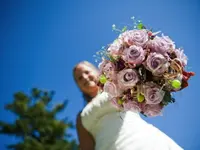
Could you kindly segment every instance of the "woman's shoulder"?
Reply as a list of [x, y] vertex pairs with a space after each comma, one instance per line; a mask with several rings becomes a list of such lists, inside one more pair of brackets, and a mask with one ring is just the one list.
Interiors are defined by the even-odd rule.
[[109, 98], [108, 93], [104, 92], [103, 92], [101, 93], [100, 93], [95, 97], [92, 99], [92, 101], [87, 104], [82, 111], [81, 114], [82, 117], [89, 115], [89, 114], [98, 109], [102, 109], [102, 107], [103, 107], [105, 103], [109, 101], [108, 98]]

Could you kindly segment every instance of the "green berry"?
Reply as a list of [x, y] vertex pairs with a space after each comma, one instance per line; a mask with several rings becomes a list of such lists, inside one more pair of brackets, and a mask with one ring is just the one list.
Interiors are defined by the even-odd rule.
[[100, 77], [100, 81], [99, 79], [100, 83], [105, 84], [107, 80], [106, 76], [105, 75], [101, 75]]
[[140, 101], [140, 103], [144, 101], [145, 98], [144, 95], [140, 94], [137, 94], [137, 99], [139, 103]]
[[176, 88], [177, 89], [181, 87], [181, 82], [177, 79], [173, 80], [171, 83], [172, 87]]
[[122, 99], [118, 99], [117, 103], [120, 105], [124, 104], [123, 103]]
[[141, 23], [140, 22], [137, 26], [138, 29], [143, 29], [143, 24]]

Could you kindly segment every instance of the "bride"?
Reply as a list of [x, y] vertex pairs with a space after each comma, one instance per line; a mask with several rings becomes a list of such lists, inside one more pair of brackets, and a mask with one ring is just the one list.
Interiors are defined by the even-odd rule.
[[104, 92], [100, 92], [100, 88], [95, 84], [98, 75], [98, 71], [94, 66], [87, 62], [81, 62], [75, 67], [74, 72], [74, 77], [77, 84], [81, 90], [87, 98], [88, 103], [82, 111], [77, 117], [77, 129], [80, 145], [80, 150], [182, 150], [182, 148], [177, 144], [169, 137], [158, 129], [152, 125], [143, 120], [140, 116], [140, 114], [133, 110], [123, 112], [119, 112], [118, 109], [113, 106], [108, 99], [108, 93]]

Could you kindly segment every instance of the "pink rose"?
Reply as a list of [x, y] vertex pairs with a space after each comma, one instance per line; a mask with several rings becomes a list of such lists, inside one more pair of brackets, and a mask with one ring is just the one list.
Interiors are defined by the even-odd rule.
[[124, 110], [127, 111], [129, 110], [135, 112], [141, 112], [141, 108], [139, 106], [138, 102], [134, 101], [129, 101], [124, 103], [123, 104]]
[[161, 54], [157, 53], [153, 52], [155, 53], [150, 53], [145, 63], [145, 67], [155, 75], [160, 75], [162, 74], [168, 69], [169, 65], [168, 60]]
[[129, 88], [131, 88], [136, 85], [136, 84], [139, 80], [138, 75], [136, 71], [137, 70], [131, 69], [125, 69], [123, 70], [119, 72], [118, 72], [117, 76], [117, 80], [118, 84], [121, 89], [125, 90]]
[[156, 84], [152, 82], [147, 82], [146, 84], [145, 82], [144, 89], [144, 95], [146, 102], [146, 104], [158, 104], [163, 100], [165, 92], [162, 90], [161, 91], [161, 87], [160, 87]]
[[157, 116], [162, 115], [162, 106], [158, 104], [154, 105], [144, 104], [143, 103], [142, 110], [144, 114], [145, 115], [149, 117], [153, 117]]
[[133, 64], [141, 64], [142, 62], [145, 58], [145, 54], [143, 48], [138, 46], [133, 45], [128, 48], [124, 50], [124, 54], [123, 59], [127, 62]]
[[116, 84], [112, 83], [114, 82], [107, 81], [104, 85], [104, 91], [108, 93], [111, 97], [116, 97], [120, 95], [121, 93], [119, 89]]
[[130, 46], [131, 45], [135, 45], [143, 47], [146, 43], [148, 40], [148, 34], [146, 30], [144, 29], [142, 30], [129, 30], [121, 34], [119, 37], [120, 38], [126, 43]]
[[177, 57], [176, 59], [180, 62], [181, 62], [182, 65], [185, 66], [187, 65], [188, 58], [187, 57], [184, 53], [184, 51], [180, 49], [175, 49], [175, 53]]
[[107, 60], [103, 60], [99, 65], [99, 67], [101, 74], [105, 74], [106, 77], [112, 80], [115, 80], [116, 77], [114, 76], [116, 76], [115, 71], [115, 65], [111, 62]]
[[122, 53], [123, 47], [123, 41], [120, 39], [116, 39], [109, 47], [107, 50], [108, 51], [110, 55], [114, 56], [118, 55], [116, 56], [120, 55], [121, 51]]
[[164, 36], [160, 37], [156, 36], [153, 40], [150, 40], [147, 44], [148, 48], [150, 48], [152, 52], [155, 52], [159, 53], [164, 54], [170, 50], [175, 48], [174, 42], [167, 36]]
[[162, 33], [162, 38], [164, 39], [167, 44], [168, 42], [168, 44], [170, 48], [171, 49], [175, 49], [175, 43], [174, 45], [175, 42], [170, 39], [169, 36], [164, 36]]

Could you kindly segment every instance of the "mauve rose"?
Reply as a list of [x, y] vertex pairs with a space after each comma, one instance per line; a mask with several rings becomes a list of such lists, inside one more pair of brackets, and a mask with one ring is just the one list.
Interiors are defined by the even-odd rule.
[[170, 48], [171, 49], [175, 49], [175, 43], [174, 45], [175, 42], [170, 39], [169, 36], [164, 36], [164, 34], [162, 34], [162, 38], [164, 39], [167, 44], [168, 42], [168, 44]]
[[104, 85], [104, 91], [108, 93], [111, 97], [116, 97], [120, 95], [121, 93], [119, 89], [116, 84], [112, 83], [114, 82], [107, 81]]
[[176, 59], [181, 62], [182, 65], [185, 66], [187, 65], [188, 58], [187, 57], [184, 53], [184, 51], [180, 49], [175, 49], [175, 53], [177, 57]]
[[155, 53], [150, 53], [145, 63], [145, 67], [155, 75], [160, 75], [162, 74], [168, 69], [169, 65], [168, 60], [161, 54], [157, 53], [153, 52]]
[[116, 56], [120, 55], [123, 49], [123, 41], [120, 39], [116, 39], [109, 47], [107, 50], [108, 51], [110, 55], [114, 56], [118, 55]]
[[162, 106], [158, 104], [154, 105], [147, 104], [143, 104], [142, 109], [143, 113], [147, 116], [149, 117], [153, 117], [157, 116], [162, 115]]
[[119, 36], [119, 38], [121, 38], [124, 42], [130, 46], [131, 45], [135, 45], [143, 47], [146, 43], [148, 40], [148, 35], [147, 30], [143, 29], [144, 30], [138, 30], [134, 29], [136, 30], [130, 30], [126, 31]]
[[106, 77], [110, 79], [115, 80], [116, 76], [115, 71], [115, 65], [111, 62], [107, 60], [103, 60], [99, 65], [99, 68], [101, 73], [105, 74]]
[[136, 70], [132, 69], [125, 69], [123, 70], [119, 72], [118, 72], [117, 76], [117, 80], [118, 84], [121, 89], [125, 90], [129, 88], [131, 88], [136, 85], [136, 84], [139, 80], [138, 75]]
[[124, 50], [123, 55], [123, 59], [127, 62], [133, 64], [141, 64], [145, 58], [145, 53], [142, 47], [134, 45], [133, 45], [128, 48]]
[[146, 104], [159, 104], [163, 99], [165, 93], [162, 89], [161, 91], [161, 87], [160, 87], [156, 84], [151, 82], [147, 82], [143, 87], [144, 87], [144, 95], [146, 102]]
[[138, 103], [135, 101], [130, 101], [123, 103], [123, 107], [125, 111], [130, 111], [128, 110], [135, 112], [141, 112], [141, 108], [140, 108]]
[[148, 48], [150, 48], [151, 52], [155, 52], [159, 53], [164, 54], [171, 50], [172, 49], [174, 49], [175, 48], [174, 43], [170, 38], [166, 36], [160, 37], [156, 36], [153, 40], [150, 40], [147, 44]]

